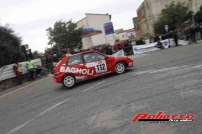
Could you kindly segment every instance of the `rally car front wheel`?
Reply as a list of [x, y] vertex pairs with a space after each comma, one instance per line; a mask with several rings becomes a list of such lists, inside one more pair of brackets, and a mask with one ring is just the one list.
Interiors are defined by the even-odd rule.
[[126, 68], [125, 64], [122, 62], [120, 62], [116, 64], [115, 69], [117, 74], [121, 74], [125, 72]]
[[63, 85], [68, 88], [72, 88], [76, 83], [76, 80], [74, 76], [68, 75], [64, 77], [63, 81]]

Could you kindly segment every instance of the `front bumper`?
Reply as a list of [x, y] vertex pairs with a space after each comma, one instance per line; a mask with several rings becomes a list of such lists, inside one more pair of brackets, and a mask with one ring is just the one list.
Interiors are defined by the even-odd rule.
[[134, 61], [130, 61], [129, 63], [128, 61], [128, 65], [127, 69], [131, 69], [130, 70], [135, 68], [135, 62]]

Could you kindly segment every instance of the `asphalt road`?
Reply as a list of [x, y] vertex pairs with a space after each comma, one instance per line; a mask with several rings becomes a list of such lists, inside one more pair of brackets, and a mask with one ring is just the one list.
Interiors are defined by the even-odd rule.
[[[88, 81], [83, 83], [71, 90], [64, 89], [58, 84], [52, 82], [51, 77], [52, 76], [18, 87], [0, 93], [0, 134], [158, 134], [202, 134], [202, 44], [193, 45], [174, 48], [153, 52], [143, 56], [136, 58], [136, 69], [121, 75], [114, 75]], [[131, 122], [131, 118], [136, 114], [140, 112], [147, 112], [153, 114], [159, 111], [163, 111], [169, 114], [186, 113], [193, 113], [196, 115], [194, 120], [190, 122], [172, 123], [174, 122], [160, 123], [155, 123], [141, 122], [135, 123]]]

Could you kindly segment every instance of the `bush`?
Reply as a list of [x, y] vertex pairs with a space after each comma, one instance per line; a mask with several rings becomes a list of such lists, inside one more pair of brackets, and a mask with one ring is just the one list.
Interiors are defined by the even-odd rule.
[[136, 40], [136, 45], [144, 45], [145, 43], [146, 42], [142, 39], [138, 39], [140, 40]]

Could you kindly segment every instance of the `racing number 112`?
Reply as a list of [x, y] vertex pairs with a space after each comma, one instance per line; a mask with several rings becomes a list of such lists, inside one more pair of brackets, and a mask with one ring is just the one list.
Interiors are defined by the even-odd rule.
[[106, 71], [105, 64], [100, 64], [96, 66], [96, 72], [105, 72]]

